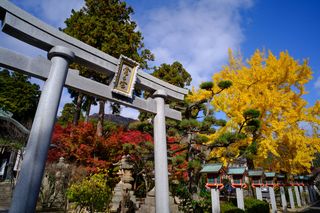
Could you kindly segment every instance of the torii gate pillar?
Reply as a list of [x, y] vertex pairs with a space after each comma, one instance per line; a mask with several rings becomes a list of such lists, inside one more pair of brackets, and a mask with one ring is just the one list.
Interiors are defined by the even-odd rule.
[[48, 54], [48, 57], [52, 63], [49, 76], [45, 84], [42, 92], [28, 141], [24, 158], [19, 176], [15, 188], [10, 210], [9, 213], [22, 213], [33, 212], [35, 209], [42, 179], [53, 129], [63, 87], [66, 79], [69, 63], [74, 57], [74, 53], [65, 47], [57, 46], [52, 48]]
[[156, 213], [170, 213], [169, 206], [169, 195], [168, 172], [167, 147], [166, 139], [166, 135], [165, 116], [164, 111], [165, 107], [165, 103], [164, 99], [168, 96], [164, 90], [157, 90], [153, 95], [153, 97], [156, 102], [156, 115], [154, 118], [154, 153], [155, 175], [155, 180], [156, 202]]

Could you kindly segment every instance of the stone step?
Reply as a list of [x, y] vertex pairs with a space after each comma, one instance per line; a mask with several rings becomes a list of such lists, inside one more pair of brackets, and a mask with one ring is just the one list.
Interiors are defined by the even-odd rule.
[[11, 183], [9, 182], [1, 182], [0, 185], [0, 209], [8, 209], [10, 206], [11, 201], [12, 191]]

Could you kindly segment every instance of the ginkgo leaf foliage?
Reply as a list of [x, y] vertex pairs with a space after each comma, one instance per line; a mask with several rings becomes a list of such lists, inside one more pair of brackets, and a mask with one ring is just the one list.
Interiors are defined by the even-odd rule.
[[[213, 91], [219, 91], [218, 82], [224, 81], [228, 81], [232, 82], [232, 86], [216, 96], [211, 102], [215, 109], [224, 112], [228, 118], [226, 125], [218, 130], [215, 134], [209, 135], [209, 143], [214, 147], [215, 143], [221, 143], [221, 135], [231, 132], [238, 132], [245, 120], [250, 114], [255, 113], [256, 118], [250, 121], [250, 124], [257, 127], [254, 133], [250, 133], [251, 128], [244, 128], [241, 132], [245, 133], [246, 137], [237, 140], [226, 147], [217, 147], [212, 149], [211, 157], [219, 157], [222, 162], [228, 163], [241, 156], [241, 147], [250, 147], [254, 142], [255, 152], [253, 157], [254, 167], [262, 167], [268, 170], [279, 171], [295, 174], [309, 172], [316, 153], [320, 151], [319, 126], [320, 122], [319, 111], [320, 104], [318, 100], [314, 106], [310, 106], [303, 97], [306, 93], [305, 86], [312, 78], [312, 71], [308, 64], [307, 60], [299, 61], [290, 56], [288, 52], [281, 52], [278, 57], [270, 51], [267, 53], [258, 50], [245, 62], [234, 56], [230, 50], [229, 64], [213, 76]], [[191, 101], [197, 101], [207, 96], [209, 91], [201, 89], [194, 90], [188, 98]], [[222, 139], [228, 140], [228, 136]]]

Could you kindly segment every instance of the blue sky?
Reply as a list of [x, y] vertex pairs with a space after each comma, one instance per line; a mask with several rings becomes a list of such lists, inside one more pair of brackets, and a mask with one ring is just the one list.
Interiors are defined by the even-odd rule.
[[[320, 12], [320, 1], [314, 0], [221, 0], [178, 0], [174, 1], [166, 0], [126, 0], [134, 8], [135, 12], [133, 19], [138, 23], [138, 28], [142, 33], [146, 47], [150, 49], [156, 56], [155, 66], [164, 63], [171, 63], [176, 60], [180, 61], [191, 74], [193, 79], [193, 85], [197, 85], [201, 82], [210, 80], [212, 75], [220, 70], [227, 62], [227, 56], [228, 48], [241, 52], [244, 58], [250, 57], [257, 48], [269, 50], [278, 55], [280, 51], [287, 51], [296, 59], [302, 60], [307, 58], [314, 73], [313, 78], [307, 85], [308, 94], [304, 98], [311, 104], [320, 99]], [[47, 23], [55, 27], [64, 27], [63, 21], [70, 15], [71, 8], [76, 10], [82, 7], [84, 3], [80, 0], [27, 0], [23, 1], [13, 0], [15, 4]], [[0, 33], [0, 46], [8, 48], [31, 56], [44, 55], [45, 53]], [[136, 117], [138, 112], [124, 107], [122, 114], [129, 117]], [[61, 111], [63, 104], [70, 101], [68, 94], [65, 89], [64, 91], [59, 110]]]

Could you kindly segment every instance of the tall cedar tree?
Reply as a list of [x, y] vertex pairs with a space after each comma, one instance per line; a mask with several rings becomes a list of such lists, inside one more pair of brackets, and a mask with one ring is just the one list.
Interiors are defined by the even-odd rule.
[[29, 128], [31, 127], [32, 121], [35, 114], [40, 95], [39, 85], [34, 84], [30, 83], [27, 76], [19, 73], [13, 72], [4, 69], [0, 71], [0, 107], [7, 111], [13, 112], [13, 118], [14, 118]]
[[[124, 2], [120, 0], [85, 0], [85, 6], [79, 11], [72, 10], [71, 16], [65, 21], [66, 27], [63, 31], [68, 34], [96, 48], [117, 58], [122, 54], [140, 63], [140, 68], [148, 68], [147, 63], [148, 60], [153, 60], [153, 56], [149, 50], [144, 48], [143, 38], [140, 32], [136, 30], [137, 24], [129, 18], [133, 13], [133, 9]], [[111, 76], [105, 76], [99, 73], [77, 66], [81, 74], [88, 77], [105, 84], [109, 84], [111, 81]], [[100, 99], [99, 104], [99, 120], [97, 128], [97, 134], [102, 136], [102, 131], [104, 116], [104, 111], [105, 101]], [[77, 102], [78, 106], [82, 104], [82, 96], [79, 93]], [[81, 109], [81, 106], [76, 109]]]

